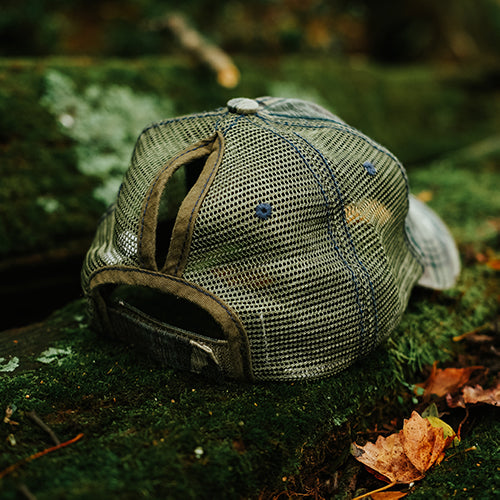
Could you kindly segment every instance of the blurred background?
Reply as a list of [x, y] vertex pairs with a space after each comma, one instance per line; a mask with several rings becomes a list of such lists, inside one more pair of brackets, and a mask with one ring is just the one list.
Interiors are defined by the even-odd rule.
[[275, 57], [293, 53], [308, 54], [321, 52], [333, 57], [361, 57], [392, 64], [425, 61], [456, 63], [476, 63], [496, 59], [500, 38], [499, 0], [480, 0], [473, 2], [465, 0], [407, 0], [403, 2], [388, 0], [373, 1], [365, 0], [256, 0], [251, 2], [216, 0], [196, 0], [183, 4], [154, 0], [99, 1], [95, 0], [25, 0], [22, 4], [13, 0], [3, 0], [0, 24], [1, 55], [7, 56], [88, 55], [110, 57], [130, 57], [171, 54], [174, 50], [168, 38], [147, 28], [150, 21], [157, 21], [175, 10], [180, 11], [202, 32], [231, 54], [249, 54]]
[[[38, 321], [69, 300], [80, 297], [79, 270], [99, 217], [115, 195], [139, 132], [150, 122], [182, 114], [222, 106], [233, 96], [281, 95], [315, 100], [393, 151], [408, 168], [412, 189], [442, 214], [456, 236], [466, 259], [498, 249], [500, 202], [497, 189], [500, 154], [500, 0], [408, 0], [403, 2], [388, 0], [284, 0], [163, 2], [154, 0], [99, 1], [95, 0], [2, 0], [0, 20], [0, 301], [6, 308], [0, 320], [0, 331]], [[466, 199], [456, 193], [466, 186], [471, 190]], [[229, 80], [220, 77], [229, 68]]]

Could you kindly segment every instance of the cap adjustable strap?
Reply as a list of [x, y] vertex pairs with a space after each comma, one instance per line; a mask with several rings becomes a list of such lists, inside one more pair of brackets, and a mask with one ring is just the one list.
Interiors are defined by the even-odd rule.
[[107, 312], [109, 320], [113, 327], [111, 335], [121, 341], [132, 344], [166, 366], [201, 374], [213, 379], [223, 378], [229, 376], [234, 376], [234, 365], [228, 354], [228, 342], [224, 340], [218, 340], [205, 338], [201, 341], [190, 338], [189, 333], [181, 329], [158, 322], [132, 307], [126, 304], [109, 306]]
[[[100, 329], [114, 337], [133, 343], [150, 353], [157, 359], [167, 365], [213, 376], [221, 376], [238, 379], [252, 379], [248, 341], [246, 332], [239, 318], [229, 306], [206, 290], [183, 279], [151, 271], [117, 266], [102, 269], [94, 273], [90, 279], [90, 297], [94, 307], [94, 321]], [[182, 329], [145, 313], [127, 302], [110, 300], [110, 290], [119, 286], [143, 287], [184, 299], [207, 312], [220, 327], [224, 338], [214, 338]], [[168, 316], [168, 310], [162, 316]]]

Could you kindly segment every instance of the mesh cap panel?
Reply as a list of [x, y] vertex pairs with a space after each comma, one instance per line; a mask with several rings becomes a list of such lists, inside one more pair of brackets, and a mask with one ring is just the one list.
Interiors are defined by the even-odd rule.
[[[422, 269], [408, 249], [403, 228], [407, 206], [407, 184], [402, 170], [393, 157], [350, 129], [329, 121], [317, 123], [302, 119], [290, 126], [283, 117], [274, 117], [271, 113], [264, 117], [236, 117], [225, 134], [227, 144], [223, 165], [197, 218], [185, 279], [197, 282], [222, 298], [239, 313], [248, 333], [255, 377], [259, 379], [309, 378], [333, 373], [365, 355], [392, 330], [406, 306], [409, 289], [406, 276], [418, 274]], [[255, 210], [262, 202], [272, 206], [272, 215], [266, 221], [255, 216]], [[369, 175], [362, 163], [369, 160], [377, 167], [377, 175]]]
[[117, 265], [141, 266], [138, 254], [138, 246], [141, 230], [142, 207], [152, 183], [168, 162], [187, 147], [211, 135], [223, 114], [215, 112], [161, 122], [150, 126], [143, 131], [136, 144], [130, 167], [125, 176], [116, 203], [108, 212], [101, 223], [95, 240], [86, 258], [83, 268], [83, 287], [87, 290], [90, 274], [104, 266]]

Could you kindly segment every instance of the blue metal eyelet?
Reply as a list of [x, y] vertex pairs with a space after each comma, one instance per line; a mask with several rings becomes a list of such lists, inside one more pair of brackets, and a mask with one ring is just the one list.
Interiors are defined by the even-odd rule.
[[369, 175], [375, 175], [376, 173], [377, 172], [375, 167], [372, 162], [368, 161], [363, 162], [363, 166], [366, 170]]
[[255, 212], [256, 216], [262, 219], [266, 219], [270, 217], [272, 212], [272, 207], [270, 204], [266, 203], [260, 203], [256, 208]]

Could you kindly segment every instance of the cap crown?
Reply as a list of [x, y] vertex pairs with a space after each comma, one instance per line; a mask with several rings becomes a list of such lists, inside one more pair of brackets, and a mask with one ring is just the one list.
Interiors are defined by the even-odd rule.
[[[114, 208], [104, 217], [86, 260], [82, 274], [84, 289], [90, 294], [92, 278], [103, 269], [114, 267], [145, 269], [177, 279], [213, 297], [238, 319], [243, 356], [248, 356], [248, 376], [257, 380], [290, 380], [334, 374], [368, 353], [395, 328], [406, 306], [411, 289], [423, 272], [406, 237], [405, 222], [408, 210], [408, 184], [404, 168], [390, 152], [327, 111], [305, 101], [261, 98], [258, 109], [248, 113], [236, 106], [162, 122], [147, 128], [140, 136]], [[163, 191], [171, 177], [169, 171], [179, 167], [185, 159], [206, 159], [205, 167], [180, 209], [169, 246], [160, 256], [156, 243], [158, 208]]]

